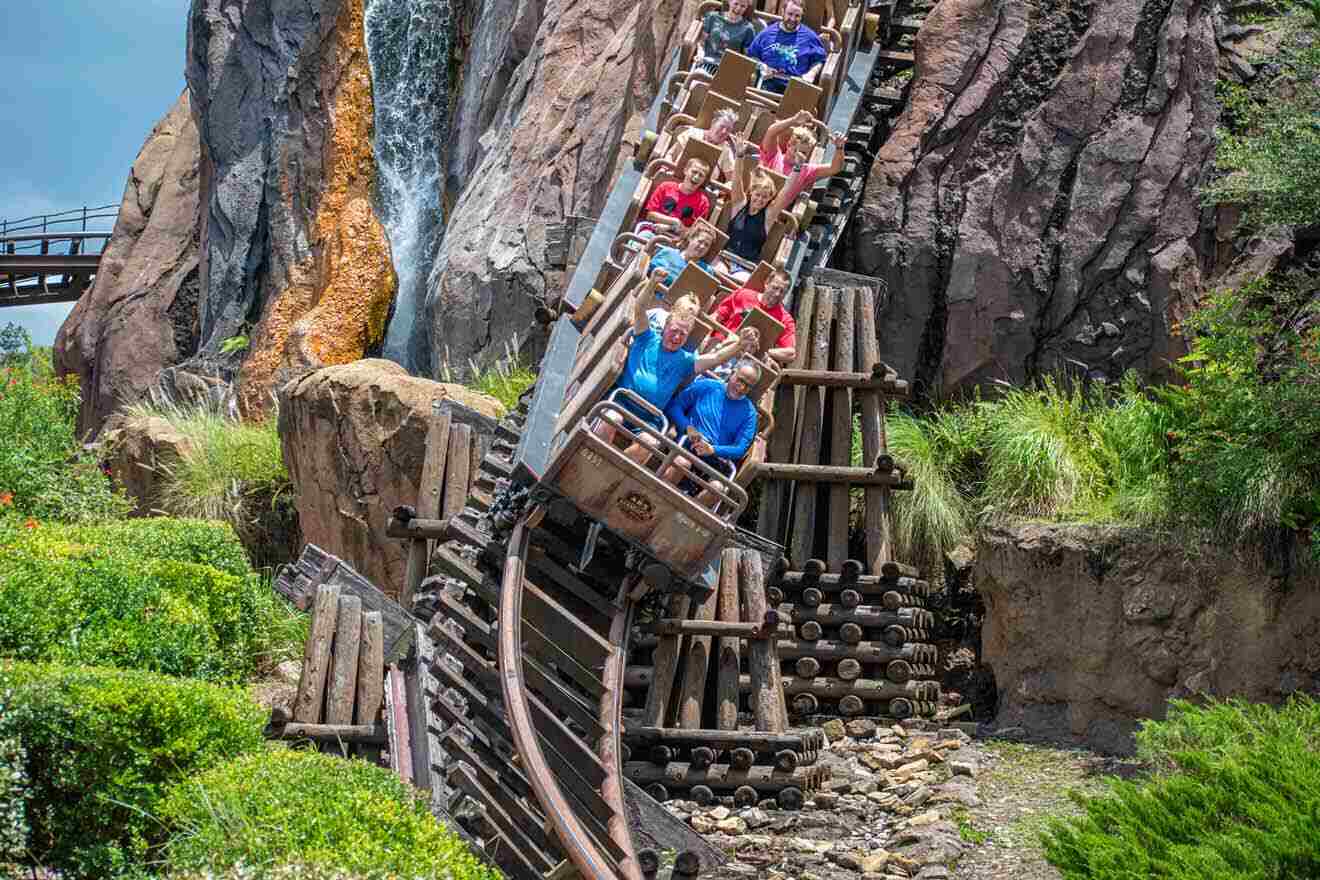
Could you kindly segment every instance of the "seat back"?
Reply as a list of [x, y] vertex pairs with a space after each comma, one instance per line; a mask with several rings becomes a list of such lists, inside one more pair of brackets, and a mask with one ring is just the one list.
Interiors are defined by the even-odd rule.
[[741, 102], [745, 96], [748, 88], [756, 82], [758, 77], [758, 64], [754, 59], [732, 50], [726, 50], [715, 73], [708, 86], [708, 91], [716, 92], [736, 102]]

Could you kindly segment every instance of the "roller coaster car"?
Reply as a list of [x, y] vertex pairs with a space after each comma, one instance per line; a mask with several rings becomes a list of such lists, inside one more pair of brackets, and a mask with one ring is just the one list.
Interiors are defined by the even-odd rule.
[[[666, 436], [663, 416], [631, 392], [621, 391], [594, 406], [570, 433], [565, 444], [553, 457], [541, 485], [572, 500], [577, 509], [659, 562], [642, 568], [653, 588], [672, 590], [671, 571], [696, 595], [708, 595], [713, 586], [714, 562], [735, 533], [735, 521], [748, 502], [745, 490], [697, 459], [691, 458], [677, 443]], [[609, 418], [624, 428], [619, 434], [648, 443], [653, 449], [645, 464], [638, 463], [594, 431], [597, 421]], [[682, 456], [692, 462], [685, 476], [716, 501], [713, 508], [699, 502], [660, 477]], [[655, 428], [619, 402], [623, 397], [650, 411], [661, 420], [661, 429]]]
[[[722, 475], [684, 453], [676, 441], [667, 437], [664, 416], [630, 392], [613, 388], [625, 362], [631, 338], [633, 291], [645, 280], [645, 254], [638, 254], [603, 298], [603, 302], [580, 332], [549, 445], [548, 463], [537, 481], [536, 498], [542, 502], [564, 497], [580, 512], [653, 561], [640, 566], [651, 584], [662, 589], [686, 589], [698, 596], [715, 587], [714, 560], [734, 532], [734, 523], [746, 503], [745, 487], [756, 471], [752, 465], [764, 459], [766, 436], [774, 422], [763, 402], [780, 375], [774, 363], [761, 361], [762, 377], [747, 395], [758, 407], [758, 437], [732, 475]], [[690, 342], [696, 345], [718, 326], [709, 315], [722, 288], [718, 280], [691, 263], [664, 293], [667, 302], [691, 295], [702, 305]], [[663, 478], [680, 455], [692, 462], [687, 478], [699, 494], [695, 500]], [[646, 438], [653, 447], [643, 463], [612, 444], [631, 446], [637, 436]], [[594, 431], [604, 418], [615, 424], [613, 443]], [[769, 335], [783, 328], [766, 315], [771, 324], [759, 329]], [[660, 428], [648, 425], [635, 414], [648, 411]], [[755, 274], [763, 280], [772, 268], [763, 262]]]
[[666, 97], [661, 106], [661, 112], [657, 124], [662, 127], [672, 115], [676, 113], [694, 116], [698, 114], [708, 93], [716, 93], [729, 100], [742, 104], [748, 100], [748, 94], [758, 79], [758, 65], [756, 61], [743, 54], [730, 50], [725, 52], [714, 75], [702, 70], [679, 71], [672, 76], [666, 86]]

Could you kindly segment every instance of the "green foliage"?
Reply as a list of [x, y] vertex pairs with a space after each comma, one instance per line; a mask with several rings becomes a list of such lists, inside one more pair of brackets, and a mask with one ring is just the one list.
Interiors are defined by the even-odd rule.
[[169, 866], [179, 872], [230, 871], [237, 865], [257, 868], [243, 877], [293, 876], [278, 869], [293, 863], [310, 869], [295, 876], [325, 876], [338, 869], [356, 877], [451, 878], [455, 880], [495, 880], [497, 873], [479, 863], [457, 838], [430, 815], [425, 803], [391, 772], [358, 760], [348, 761], [312, 752], [272, 749], [211, 769], [174, 788], [162, 807], [162, 818], [181, 830], [172, 837], [167, 848]]
[[[27, 813], [25, 795], [27, 789], [26, 754], [19, 736], [8, 733], [0, 732], [0, 864], [19, 862], [24, 856], [29, 830], [26, 817]], [[3, 729], [3, 720], [8, 714], [13, 695], [0, 688], [0, 731]]]
[[[42, 541], [67, 543], [101, 550], [111, 554], [201, 564], [231, 575], [245, 577], [254, 573], [242, 546], [230, 525], [225, 522], [157, 517], [125, 519], [95, 524], [42, 524], [39, 534]], [[22, 538], [26, 530], [14, 530], [7, 536], [0, 532], [0, 547]]]
[[[219, 542], [215, 524], [182, 522], [169, 526], [142, 520], [141, 533], [135, 536], [136, 521], [84, 530], [75, 527], [19, 529], [0, 536], [0, 655], [21, 659], [133, 668], [218, 681], [238, 681], [252, 674], [259, 664], [295, 656], [305, 634], [305, 623], [255, 574], [238, 575], [186, 560], [188, 556], [212, 559], [237, 569], [232, 547]], [[147, 547], [151, 538], [161, 539], [158, 548]], [[183, 535], [190, 528], [196, 532], [191, 539]]]
[[919, 420], [895, 407], [886, 418], [888, 449], [907, 468], [906, 476], [914, 481], [913, 491], [894, 493], [894, 538], [898, 555], [903, 558], [937, 563], [946, 552], [968, 539], [971, 529], [971, 513], [969, 501], [959, 484], [960, 468], [964, 461], [955, 451], [962, 439], [963, 422], [974, 410], [962, 409], [945, 411], [928, 420]]
[[13, 334], [11, 324], [0, 337], [0, 452], [0, 516], [11, 515], [42, 520], [93, 521], [124, 515], [132, 507], [122, 494], [114, 492], [94, 457], [83, 450], [75, 433], [80, 394], [76, 377], [55, 378], [48, 349], [30, 349], [25, 334]]
[[238, 334], [227, 338], [223, 340], [219, 348], [220, 353], [225, 355], [237, 352], [246, 351], [250, 344], [249, 336], [242, 334]]
[[1218, 132], [1217, 166], [1223, 174], [1202, 191], [1206, 204], [1232, 203], [1241, 206], [1243, 223], [1249, 227], [1264, 227], [1276, 224], [1309, 225], [1320, 220], [1320, 75], [1320, 0], [1301, 0], [1294, 15], [1270, 24], [1278, 32], [1279, 48], [1271, 61], [1279, 71], [1247, 86], [1224, 82], [1218, 90], [1225, 109], [1225, 125]]
[[23, 750], [22, 786], [0, 801], [0, 816], [16, 807], [24, 812], [29, 829], [26, 835], [27, 862], [59, 869], [65, 878], [102, 878], [141, 874], [141, 866], [151, 847], [163, 841], [165, 831], [154, 817], [169, 786], [195, 770], [261, 746], [264, 711], [239, 690], [143, 672], [23, 664], [0, 661], [0, 692], [9, 694], [0, 722], [0, 740], [18, 740]]
[[1067, 879], [1154, 878], [1209, 880], [1251, 878], [1287, 880], [1320, 876], [1320, 705], [1308, 698], [1297, 698], [1280, 710], [1234, 702], [1197, 707], [1183, 702], [1172, 703], [1168, 721], [1147, 723], [1137, 738], [1143, 755], [1160, 763], [1163, 771], [1141, 782], [1111, 781], [1108, 795], [1074, 798], [1084, 811], [1079, 817], [1052, 821], [1042, 837], [1047, 858]]
[[210, 407], [183, 407], [166, 403], [143, 403], [127, 408], [128, 418], [161, 418], [186, 439], [177, 460], [162, 464], [161, 495], [155, 500], [163, 511], [178, 517], [228, 521], [253, 555], [255, 564], [264, 565], [282, 561], [290, 544], [296, 543], [296, 513], [293, 508], [292, 484], [284, 460], [275, 417], [256, 422], [245, 422]]
[[1277, 528], [1304, 528], [1320, 520], [1320, 377], [1320, 330], [1296, 331], [1297, 318], [1318, 309], [1309, 296], [1310, 283], [1300, 285], [1301, 295], [1284, 284], [1259, 282], [1239, 291], [1221, 292], [1212, 297], [1183, 324], [1192, 342], [1192, 352], [1183, 359], [1187, 384], [1166, 389], [1160, 397], [1168, 411], [1174, 444], [1170, 478], [1179, 488], [1175, 507], [1184, 517], [1218, 528], [1224, 536], [1259, 535]]

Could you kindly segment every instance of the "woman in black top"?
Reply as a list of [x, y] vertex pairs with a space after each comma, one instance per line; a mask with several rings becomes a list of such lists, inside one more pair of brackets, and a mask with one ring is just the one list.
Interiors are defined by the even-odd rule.
[[[787, 189], [781, 191], [770, 176], [758, 166], [755, 148], [748, 141], [739, 141], [738, 161], [733, 182], [733, 190], [729, 206], [730, 218], [727, 229], [729, 237], [725, 250], [754, 265], [762, 259], [762, 252], [772, 226], [786, 206]], [[738, 280], [751, 273], [726, 260], [726, 271]]]

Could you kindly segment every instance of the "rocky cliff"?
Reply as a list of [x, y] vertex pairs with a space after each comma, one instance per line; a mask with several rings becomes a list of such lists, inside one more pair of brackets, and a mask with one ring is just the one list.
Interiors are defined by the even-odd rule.
[[197, 223], [200, 143], [187, 90], [149, 135], [132, 166], [111, 239], [104, 250], [94, 287], [80, 299], [58, 333], [54, 346], [56, 366], [64, 374], [77, 375], [81, 384], [80, 433], [96, 431], [122, 400], [138, 400], [155, 382], [160, 371], [193, 355], [198, 343], [197, 309], [199, 296]]
[[941, 0], [915, 40], [916, 66], [908, 105], [876, 158], [854, 228], [853, 268], [886, 279], [891, 299], [880, 323], [885, 359], [934, 394], [993, 379], [1012, 381], [1079, 365], [1113, 378], [1129, 368], [1153, 372], [1182, 351], [1172, 325], [1196, 298], [1214, 256], [1213, 225], [1197, 205], [1196, 187], [1208, 171], [1217, 111], [1214, 96], [1217, 57], [1211, 4], [1198, 0], [1041, 0]]
[[981, 662], [994, 673], [999, 692], [998, 727], [1022, 726], [1033, 736], [1117, 752], [1129, 752], [1138, 720], [1163, 717], [1168, 698], [1207, 695], [1276, 702], [1295, 692], [1320, 693], [1320, 577], [1313, 571], [1283, 579], [1258, 564], [1209, 546], [1189, 548], [1153, 541], [1147, 530], [1027, 524], [986, 529], [979, 538], [973, 582], [985, 602]]
[[274, 385], [309, 369], [359, 359], [382, 338], [395, 284], [388, 242], [371, 204], [375, 171], [370, 139], [373, 114], [371, 85], [363, 32], [363, 0], [325, 0], [297, 5], [261, 0], [238, 6], [227, 0], [193, 0], [188, 23], [187, 75], [202, 141], [201, 354], [217, 358], [224, 340], [248, 334], [252, 343], [238, 377], [239, 400], [248, 411], [265, 409]]
[[453, 205], [425, 304], [426, 344], [433, 358], [447, 358], [458, 368], [489, 350], [497, 354], [515, 332], [527, 333], [537, 304], [556, 299], [564, 281], [562, 273], [548, 269], [544, 249], [547, 224], [561, 223], [567, 215], [595, 216], [603, 205], [621, 160], [632, 158], [623, 141], [640, 130], [642, 118], [657, 91], [677, 37], [682, 0], [637, 3], [633, 0], [471, 0], [462, 16], [460, 84], [457, 90], [446, 188]]

